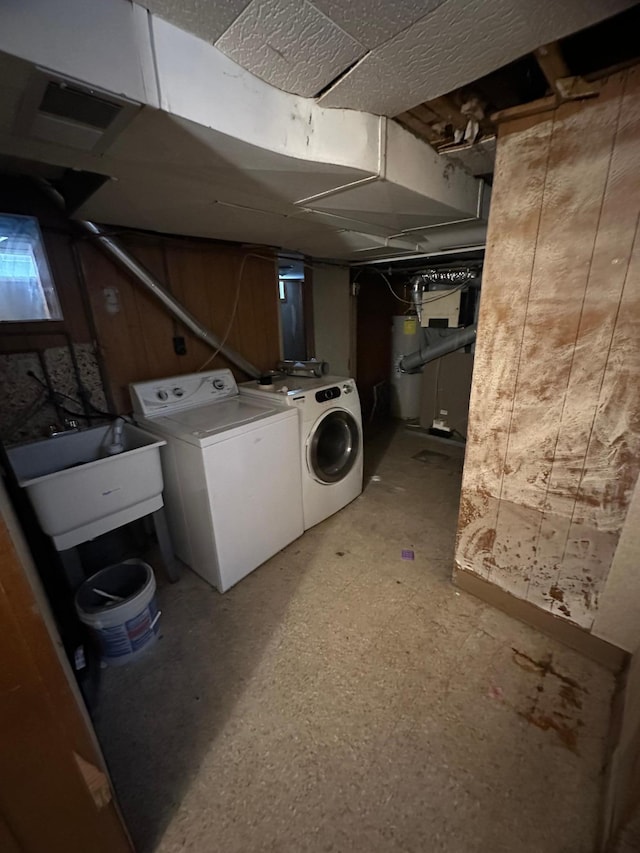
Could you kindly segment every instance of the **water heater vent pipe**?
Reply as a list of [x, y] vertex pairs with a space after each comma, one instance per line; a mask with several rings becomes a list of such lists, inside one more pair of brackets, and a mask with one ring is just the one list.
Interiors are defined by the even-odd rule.
[[418, 350], [403, 357], [399, 363], [400, 370], [406, 373], [412, 373], [419, 372], [427, 363], [473, 343], [476, 338], [476, 325], [474, 324], [433, 339], [432, 330], [423, 329], [423, 342]]

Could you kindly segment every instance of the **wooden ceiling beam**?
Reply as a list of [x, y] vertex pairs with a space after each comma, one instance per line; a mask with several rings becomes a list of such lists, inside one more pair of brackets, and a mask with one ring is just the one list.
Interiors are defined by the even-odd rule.
[[522, 118], [555, 109], [558, 105], [559, 101], [557, 95], [551, 95], [543, 98], [499, 111], [491, 115], [491, 120], [496, 124], [513, 119]]
[[429, 108], [427, 104], [420, 104], [410, 110], [410, 112], [426, 124], [431, 124], [443, 121], [439, 115]]
[[559, 43], [556, 41], [545, 45], [541, 46], [534, 51], [534, 56], [550, 87], [554, 93], [558, 93], [557, 80], [569, 77], [571, 73], [564, 59]]
[[422, 139], [433, 144], [438, 143], [442, 141], [442, 135], [433, 130], [431, 126], [423, 121], [414, 114], [414, 109], [400, 114], [394, 119], [410, 130]]
[[424, 106], [437, 115], [444, 122], [451, 125], [456, 129], [464, 130], [467, 126], [468, 118], [460, 113], [460, 108], [452, 97], [448, 95], [445, 95], [425, 102]]

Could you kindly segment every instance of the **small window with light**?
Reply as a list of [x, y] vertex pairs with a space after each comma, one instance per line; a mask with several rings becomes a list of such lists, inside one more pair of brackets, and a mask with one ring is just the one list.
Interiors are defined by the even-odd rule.
[[17, 322], [62, 320], [62, 314], [46, 255], [38, 222], [34, 217], [0, 214], [0, 322]]

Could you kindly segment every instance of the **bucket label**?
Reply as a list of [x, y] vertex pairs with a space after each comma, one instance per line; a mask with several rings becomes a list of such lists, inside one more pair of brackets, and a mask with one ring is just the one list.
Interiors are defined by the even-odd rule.
[[153, 637], [158, 630], [158, 622], [154, 622], [154, 618], [158, 612], [155, 597], [141, 612], [131, 619], [119, 625], [110, 627], [102, 627], [96, 632], [100, 643], [103, 656], [108, 659], [112, 659], [127, 656], [144, 647]]

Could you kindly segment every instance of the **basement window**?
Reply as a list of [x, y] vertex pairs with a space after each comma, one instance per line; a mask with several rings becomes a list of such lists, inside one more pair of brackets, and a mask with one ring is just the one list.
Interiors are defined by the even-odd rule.
[[17, 322], [51, 320], [62, 320], [62, 313], [44, 249], [42, 237], [37, 220], [32, 217], [0, 214], [0, 322]]

